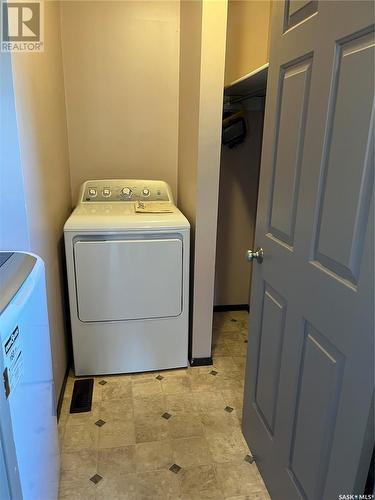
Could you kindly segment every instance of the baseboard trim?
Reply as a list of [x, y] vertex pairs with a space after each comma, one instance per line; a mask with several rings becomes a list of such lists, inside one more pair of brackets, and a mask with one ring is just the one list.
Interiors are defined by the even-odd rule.
[[213, 363], [212, 357], [208, 357], [204, 358], [191, 358], [190, 363], [191, 366], [205, 366], [212, 365]]
[[248, 312], [249, 312], [249, 305], [247, 304], [236, 304], [234, 305], [214, 305], [214, 312], [236, 311], [244, 310]]
[[66, 371], [62, 385], [60, 392], [59, 398], [58, 400], [56, 412], [57, 412], [57, 420], [59, 420], [62, 406], [64, 397], [65, 390], [67, 382], [70, 369], [70, 367], [68, 364]]

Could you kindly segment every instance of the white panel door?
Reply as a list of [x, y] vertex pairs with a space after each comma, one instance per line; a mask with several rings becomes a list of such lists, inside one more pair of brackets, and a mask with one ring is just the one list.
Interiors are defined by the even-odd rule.
[[265, 123], [255, 243], [264, 250], [264, 260], [253, 264], [252, 293], [243, 425], [243, 431], [274, 500], [334, 500], [341, 494], [362, 494], [373, 446], [372, 411], [374, 360], [373, 282], [374, 278], [373, 183], [374, 55], [374, 3], [360, 1], [274, 1]]
[[87, 322], [98, 321], [111, 321], [179, 316], [182, 310], [182, 241], [176, 237], [168, 239], [87, 241], [77, 241], [74, 246], [74, 256], [77, 292], [78, 314], [81, 321]]

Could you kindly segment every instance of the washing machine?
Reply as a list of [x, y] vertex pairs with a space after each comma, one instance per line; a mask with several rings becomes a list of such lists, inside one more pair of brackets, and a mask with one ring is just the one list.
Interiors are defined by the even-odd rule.
[[78, 204], [64, 226], [64, 234], [75, 372], [77, 376], [136, 372], [168, 369], [187, 366], [188, 360], [189, 271], [190, 226], [188, 221], [176, 206], [169, 185], [162, 180], [90, 180], [85, 182], [80, 189]]

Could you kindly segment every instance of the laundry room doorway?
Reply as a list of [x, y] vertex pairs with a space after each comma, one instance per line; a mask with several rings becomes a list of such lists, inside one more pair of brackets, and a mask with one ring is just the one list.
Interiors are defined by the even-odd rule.
[[[231, 391], [231, 400], [241, 423], [247, 348], [251, 274], [252, 266], [246, 259], [247, 251], [253, 247], [256, 219], [264, 117], [268, 68], [268, 53], [267, 47], [270, 6], [267, 2], [259, 3], [228, 2], [228, 15], [222, 121], [222, 132], [218, 202], [213, 326], [212, 333], [212, 357], [214, 370], [227, 379], [226, 383]], [[249, 19], [253, 24], [256, 17], [260, 24], [251, 36], [250, 45], [258, 44], [258, 50], [255, 54], [241, 46], [238, 30], [245, 32], [249, 26]], [[238, 18], [247, 19], [238, 25]], [[242, 58], [241, 65], [237, 59]]]
[[267, 64], [248, 75], [244, 78], [225, 87], [224, 93], [219, 191], [215, 278], [215, 293], [214, 302], [215, 310], [247, 310], [249, 305], [251, 269], [246, 259], [246, 252], [253, 246], [256, 219], [264, 114], [268, 65]]

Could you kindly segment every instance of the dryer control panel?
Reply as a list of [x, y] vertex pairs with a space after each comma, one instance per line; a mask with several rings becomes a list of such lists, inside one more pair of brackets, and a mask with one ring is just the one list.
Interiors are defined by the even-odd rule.
[[91, 202], [123, 202], [146, 201], [151, 202], [168, 201], [173, 203], [173, 197], [169, 185], [163, 181], [147, 180], [120, 179], [114, 180], [90, 180], [85, 182], [81, 188], [79, 200], [80, 203]]

